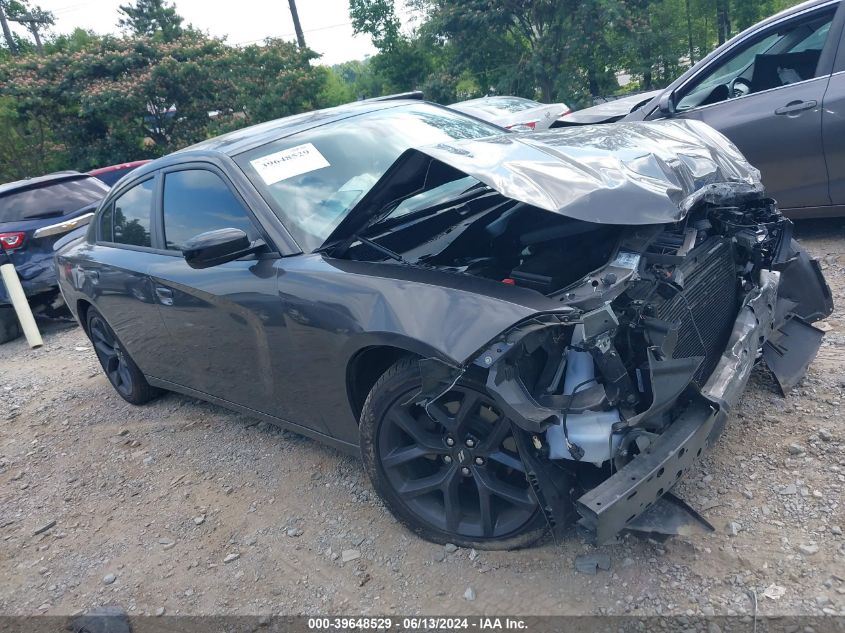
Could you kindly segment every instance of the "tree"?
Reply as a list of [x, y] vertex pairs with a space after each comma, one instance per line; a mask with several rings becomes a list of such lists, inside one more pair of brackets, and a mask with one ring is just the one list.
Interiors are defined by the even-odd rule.
[[280, 40], [269, 40], [262, 45], [239, 48], [226, 45], [224, 41], [190, 31], [168, 43], [157, 37], [96, 37], [92, 42], [83, 30], [68, 39], [48, 45], [49, 55], [42, 57], [31, 55], [0, 61], [0, 97], [13, 111], [16, 130], [43, 130], [61, 167], [87, 170], [93, 167], [166, 154], [214, 135], [252, 123], [322, 107], [320, 99], [326, 80], [325, 72], [310, 66], [315, 53]]
[[295, 0], [289, 0], [289, 6], [297, 38], [297, 41], [300, 49], [306, 49], [306, 43], [303, 30], [300, 22]]
[[16, 44], [6, 18], [6, 10], [5, 3], [0, 2], [0, 23], [8, 48], [12, 55], [16, 55], [18, 51], [17, 50]]
[[164, 0], [135, 0], [135, 4], [119, 5], [119, 13], [125, 17], [119, 19], [118, 26], [134, 35], [147, 36], [159, 36], [165, 41], [171, 41], [177, 38], [183, 31], [181, 25], [184, 19], [177, 14], [175, 6], [169, 4]]

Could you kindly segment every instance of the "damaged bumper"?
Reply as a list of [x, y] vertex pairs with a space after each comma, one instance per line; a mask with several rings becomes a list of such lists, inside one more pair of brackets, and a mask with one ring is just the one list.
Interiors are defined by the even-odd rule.
[[671, 489], [693, 463], [716, 439], [723, 429], [729, 411], [745, 388], [756, 359], [760, 344], [772, 331], [774, 324], [774, 311], [780, 274], [762, 270], [761, 286], [747, 297], [736, 320], [727, 349], [699, 395], [688, 404], [681, 414], [649, 448], [648, 452], [640, 455], [616, 473], [578, 499], [576, 505], [581, 518], [580, 523], [595, 533], [596, 541], [602, 543], [609, 541], [620, 531], [629, 526]]
[[[681, 534], [694, 532], [695, 525], [708, 524], [678, 499], [674, 505], [663, 498], [696, 460], [721, 434], [729, 413], [746, 387], [751, 371], [764, 349], [777, 350], [779, 363], [791, 368], [792, 384], [800, 378], [816, 354], [822, 334], [800, 318], [799, 303], [816, 303], [818, 314], [807, 316], [816, 318], [830, 313], [829, 289], [810, 259], [797, 250], [784, 268], [801, 267], [800, 272], [793, 269], [784, 288], [781, 271], [762, 269], [754, 287], [746, 289], [721, 355], [706, 380], [696, 384], [696, 373], [704, 358], [668, 359], [658, 344], [648, 349], [648, 377], [652, 394], [651, 405], [639, 407], [640, 414], [613, 417], [596, 445], [607, 447], [607, 456], [587, 449], [575, 454], [572, 428], [567, 436], [565, 420], [582, 422], [577, 413], [599, 408], [625, 411], [637, 391], [637, 385], [625, 385], [622, 371], [613, 367], [614, 350], [604, 335], [618, 325], [609, 306], [574, 318], [571, 314], [544, 315], [479, 354], [476, 364], [489, 369], [487, 386], [497, 403], [526, 436], [519, 446], [532, 488], [551, 525], [560, 525], [572, 518], [572, 501], [580, 518], [579, 523], [593, 534], [598, 544], [608, 542], [625, 529]], [[538, 348], [567, 348], [576, 340], [592, 341], [592, 354], [602, 378], [582, 390], [559, 397], [536, 397], [518, 376], [517, 363], [499, 361], [522, 354], [530, 354]], [[578, 469], [588, 465], [614, 472], [592, 488], [577, 485], [578, 475], [563, 478], [536, 458], [541, 445], [547, 457]], [[627, 438], [643, 432], [650, 437], [635, 457], [623, 464], [616, 460]], [[573, 332], [572, 338], [554, 343], [554, 323]], [[791, 279], [803, 279], [803, 302], [787, 300], [797, 292]], [[552, 444], [556, 441], [573, 453], [563, 460]], [[567, 502], [563, 490], [578, 491]], [[799, 344], [787, 344], [791, 333]], [[815, 287], [808, 291], [808, 279], [814, 280]]]

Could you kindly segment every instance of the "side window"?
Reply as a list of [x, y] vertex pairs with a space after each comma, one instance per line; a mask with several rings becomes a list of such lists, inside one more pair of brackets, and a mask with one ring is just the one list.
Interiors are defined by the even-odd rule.
[[154, 196], [154, 186], [155, 180], [152, 178], [130, 189], [115, 200], [113, 207], [113, 242], [123, 244], [147, 247], [151, 247], [151, 238], [150, 233], [152, 205]]
[[114, 205], [110, 204], [102, 213], [100, 222], [100, 240], [108, 242], [113, 242], [113, 229], [112, 222]]
[[223, 228], [235, 228], [243, 230], [252, 241], [258, 237], [258, 233], [244, 207], [221, 178], [214, 173], [206, 170], [194, 169], [167, 173], [164, 182], [163, 209], [164, 229], [166, 249], [180, 251], [187, 241], [199, 234]]
[[835, 8], [804, 17], [800, 20], [760, 34], [751, 42], [738, 47], [724, 56], [719, 64], [693, 85], [684, 89], [676, 105], [679, 111], [732, 99], [806, 80], [815, 78], [818, 64], [835, 12]]

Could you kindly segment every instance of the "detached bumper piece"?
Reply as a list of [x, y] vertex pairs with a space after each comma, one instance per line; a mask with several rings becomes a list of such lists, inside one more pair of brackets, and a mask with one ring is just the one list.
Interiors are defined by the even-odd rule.
[[595, 534], [596, 544], [603, 544], [613, 539], [618, 532], [629, 527], [643, 513], [653, 506], [671, 488], [707, 447], [712, 431], [723, 424], [726, 413], [713, 404], [702, 398], [691, 403], [683, 413], [652, 445], [649, 452], [639, 456], [615, 474], [579, 498], [575, 504], [581, 517], [579, 523]]

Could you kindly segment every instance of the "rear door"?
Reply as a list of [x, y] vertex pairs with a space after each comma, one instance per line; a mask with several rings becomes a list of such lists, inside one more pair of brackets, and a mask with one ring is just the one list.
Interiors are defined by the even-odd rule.
[[784, 208], [830, 206], [827, 170], [822, 139], [822, 105], [830, 77], [833, 58], [839, 39], [841, 19], [834, 20], [839, 3], [833, 3], [807, 11], [763, 29], [714, 60], [707, 70], [675, 92], [676, 117], [702, 120], [726, 135], [761, 172], [767, 191]]
[[86, 261], [80, 262], [77, 273], [80, 277], [77, 282], [86, 289], [86, 294], [92, 297], [95, 306], [102, 314], [144, 374], [155, 375], [161, 359], [166, 353], [168, 342], [161, 334], [161, 320], [152, 296], [152, 288], [146, 270], [157, 257], [152, 247], [154, 226], [151, 218], [157, 179], [153, 176], [124, 186], [98, 217], [95, 242]]
[[233, 184], [222, 171], [207, 163], [192, 163], [165, 170], [162, 176], [160, 198], [160, 255], [149, 270], [156, 302], [169, 336], [170, 348], [166, 380], [265, 413], [287, 419], [282, 376], [295, 360], [288, 357], [289, 347], [277, 282], [277, 259], [269, 254], [249, 257], [205, 269], [192, 269], [184, 259], [180, 250], [189, 239], [201, 233], [222, 228], [237, 228], [245, 231], [251, 240], [267, 237]]

